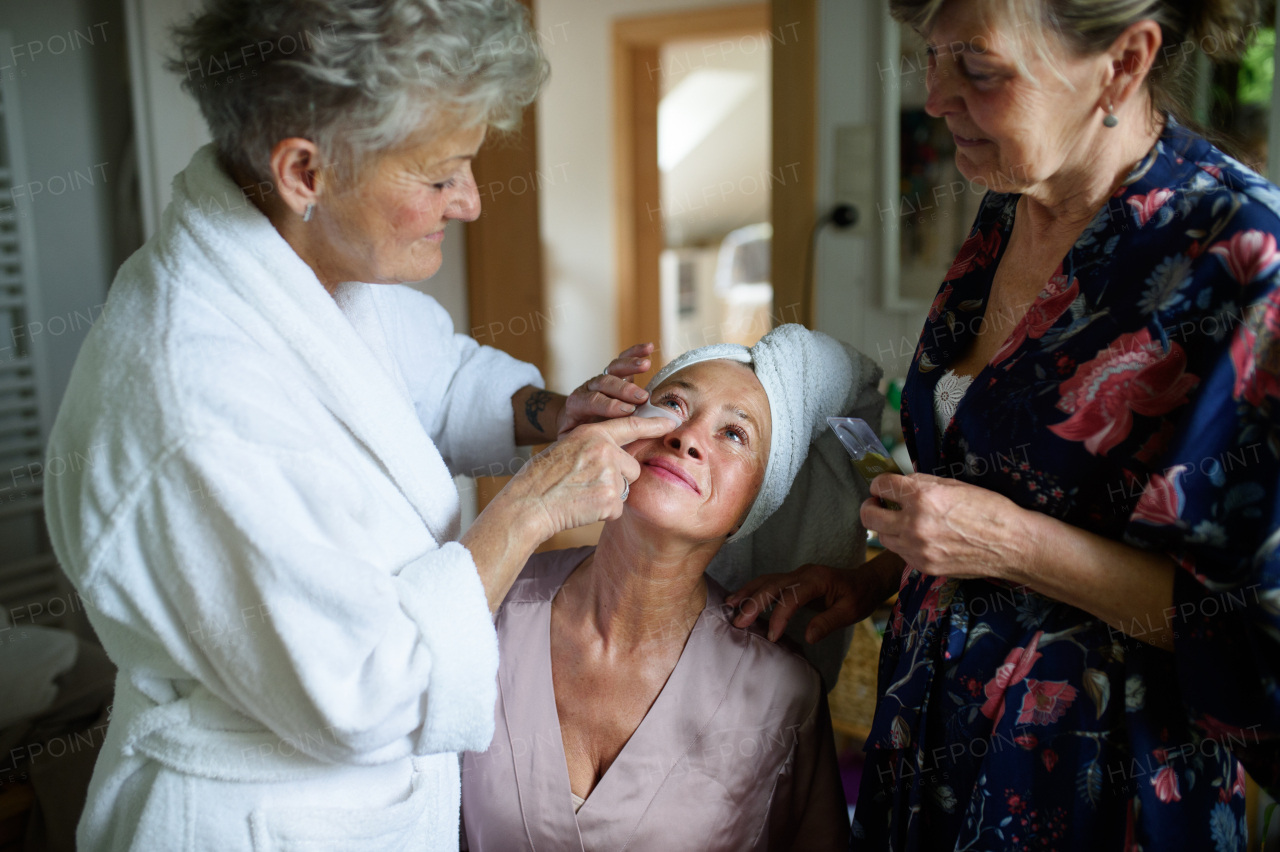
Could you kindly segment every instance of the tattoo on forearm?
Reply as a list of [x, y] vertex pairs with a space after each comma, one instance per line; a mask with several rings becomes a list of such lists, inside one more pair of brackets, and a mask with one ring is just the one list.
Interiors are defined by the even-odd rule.
[[541, 433], [547, 431], [539, 424], [538, 415], [544, 411], [553, 397], [551, 393], [537, 388], [528, 398], [525, 407], [526, 418], [531, 425]]

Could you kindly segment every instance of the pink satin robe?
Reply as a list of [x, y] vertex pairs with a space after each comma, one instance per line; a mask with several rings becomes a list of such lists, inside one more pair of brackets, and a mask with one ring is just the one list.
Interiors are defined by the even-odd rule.
[[462, 811], [464, 839], [470, 852], [595, 852], [704, 850], [846, 850], [849, 826], [825, 695], [818, 675], [800, 654], [769, 642], [759, 628], [741, 630], [728, 623], [724, 588], [708, 577], [708, 600], [667, 683], [632, 737], [575, 815], [553, 688], [550, 653], [551, 600], [571, 572], [593, 549], [578, 548], [533, 556], [496, 615], [501, 658], [495, 735], [488, 752], [462, 755]]

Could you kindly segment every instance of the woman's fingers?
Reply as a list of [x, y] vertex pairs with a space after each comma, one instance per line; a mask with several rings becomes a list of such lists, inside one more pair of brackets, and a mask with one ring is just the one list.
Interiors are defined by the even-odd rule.
[[558, 435], [562, 435], [583, 424], [629, 416], [649, 397], [647, 393], [632, 383], [615, 375], [602, 375], [594, 377], [574, 391], [566, 400], [562, 416], [558, 426]]
[[731, 620], [735, 627], [749, 627], [762, 612], [772, 607], [767, 634], [770, 641], [778, 641], [790, 620], [801, 607], [819, 599], [824, 601], [823, 611], [814, 617], [806, 627], [805, 640], [810, 643], [818, 642], [835, 630], [844, 628], [866, 616], [879, 602], [870, 598], [865, 590], [861, 593], [849, 573], [823, 565], [810, 564], [786, 574], [765, 575], [747, 583], [736, 593], [726, 598], [726, 603], [739, 605], [739, 613]]
[[920, 488], [911, 478], [905, 475], [890, 473], [882, 473], [874, 478], [869, 487], [872, 494], [879, 498], [901, 504], [903, 500], [907, 495], [915, 493]]
[[584, 385], [585, 389], [616, 399], [635, 404], [643, 403], [648, 397], [648, 393], [629, 381], [614, 374], [593, 377]]
[[619, 355], [615, 360], [619, 361], [631, 359], [648, 359], [652, 354], [656, 347], [653, 342], [633, 345]]
[[646, 371], [651, 367], [650, 353], [655, 349], [653, 344], [647, 343], [631, 347], [610, 363], [605, 373], [591, 378], [571, 394], [566, 401], [562, 415], [557, 425], [557, 434], [562, 435], [585, 423], [624, 417], [633, 413], [637, 406], [647, 401], [650, 394], [633, 382], [631, 377]]
[[646, 357], [651, 354], [655, 348], [655, 344], [650, 341], [645, 343], [635, 344], [620, 354], [619, 358], [638, 357]]
[[632, 376], [646, 372], [650, 368], [652, 363], [649, 357], [655, 348], [654, 344], [649, 343], [632, 346], [611, 362], [607, 369], [607, 373], [612, 376], [623, 377], [629, 384]]
[[805, 638], [806, 642], [813, 644], [823, 639], [835, 630], [841, 629], [859, 620], [860, 613], [857, 598], [852, 595], [838, 597], [834, 603], [824, 611], [815, 616], [806, 627]]
[[[621, 478], [623, 478], [629, 483], [636, 481], [641, 474], [641, 469], [640, 465], [632, 455], [619, 447], [617, 451], [617, 471]], [[622, 483], [620, 480], [618, 483], [620, 489], [622, 489]]]
[[749, 627], [771, 604], [779, 596], [779, 590], [796, 581], [791, 574], [768, 574], [756, 578], [748, 582], [740, 589], [726, 599], [726, 604], [738, 607], [739, 611], [732, 621], [735, 626], [742, 628]]
[[634, 383], [633, 376], [646, 372], [651, 367], [651, 362], [648, 358], [632, 359], [620, 359], [613, 360], [609, 365], [607, 376], [620, 378], [632, 387], [639, 389]]
[[895, 535], [898, 529], [905, 519], [904, 510], [893, 510], [880, 505], [878, 497], [871, 497], [862, 503], [860, 509], [860, 519], [864, 527], [877, 533], [883, 541], [886, 535]]
[[621, 445], [637, 439], [664, 434], [675, 426], [666, 420], [627, 417], [585, 425], [573, 431], [535, 457], [507, 487], [512, 493], [528, 496], [546, 513], [552, 528], [550, 534], [621, 516], [623, 508], [622, 496], [626, 482], [634, 482], [641, 474], [640, 464]]
[[633, 416], [605, 421], [590, 426], [603, 432], [620, 448], [638, 439], [660, 437], [675, 429], [677, 424], [668, 417], [648, 418]]
[[640, 466], [633, 456], [623, 448], [623, 444], [636, 439], [628, 437], [635, 434], [645, 437], [655, 433], [662, 434], [669, 430], [661, 424], [649, 425], [652, 419], [628, 417], [604, 421], [584, 426], [565, 438], [563, 452], [578, 455], [580, 468], [588, 478], [605, 484], [606, 490], [613, 489], [619, 493], [623, 488], [622, 480], [633, 481], [640, 476]]
[[571, 409], [572, 416], [579, 422], [592, 422], [629, 416], [636, 410], [636, 404], [610, 396], [600, 391], [585, 391], [573, 400], [573, 405]]
[[820, 592], [809, 589], [802, 595], [802, 584], [795, 584], [780, 590], [780, 599], [774, 607], [770, 617], [767, 638], [772, 642], [776, 642], [785, 630], [788, 623], [797, 610], [803, 605], [816, 598], [821, 596]]
[[[760, 614], [772, 607], [773, 612], [770, 618], [767, 634], [770, 641], [776, 641], [797, 609], [813, 600], [826, 595], [829, 586], [827, 573], [833, 570], [822, 566], [805, 566], [785, 574], [766, 575], [758, 580], [758, 585], [750, 589], [750, 594], [738, 597], [740, 614], [732, 620], [736, 627], [749, 627]], [[745, 585], [743, 591], [749, 591]]]
[[762, 586], [772, 578], [784, 575], [768, 574], [751, 579], [736, 591], [728, 595], [725, 600], [726, 605], [736, 606], [738, 602], [754, 594], [758, 588]]

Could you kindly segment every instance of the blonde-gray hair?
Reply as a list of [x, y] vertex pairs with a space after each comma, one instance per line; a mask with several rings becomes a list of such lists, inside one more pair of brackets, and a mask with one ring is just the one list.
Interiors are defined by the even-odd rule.
[[370, 156], [395, 147], [441, 116], [507, 130], [517, 128], [523, 108], [534, 100], [549, 71], [526, 8], [514, 0], [207, 0], [202, 11], [174, 31], [178, 52], [168, 66], [184, 77], [182, 87], [195, 97], [223, 159], [259, 180], [270, 181], [270, 153], [278, 141], [294, 136], [308, 139], [319, 147], [326, 165], [338, 164], [343, 174], [354, 174]]
[[[1055, 40], [1080, 55], [1093, 55], [1107, 50], [1126, 28], [1141, 20], [1152, 20], [1161, 26], [1163, 46], [1144, 82], [1156, 114], [1171, 115], [1184, 125], [1197, 126], [1187, 108], [1193, 101], [1187, 56], [1193, 56], [1197, 48], [1215, 62], [1225, 62], [1240, 56], [1248, 45], [1249, 34], [1259, 26], [1260, 3], [1256, 0], [1022, 0], [977, 0], [980, 12], [1013, 28], [1038, 55], [1048, 60], [1051, 43]], [[890, 11], [895, 19], [925, 33], [948, 0], [890, 0]], [[1025, 72], [1026, 66], [1019, 56], [1018, 65]]]

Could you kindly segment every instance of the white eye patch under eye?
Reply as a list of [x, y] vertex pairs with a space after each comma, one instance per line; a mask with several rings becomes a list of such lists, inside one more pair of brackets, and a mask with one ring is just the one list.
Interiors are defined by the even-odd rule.
[[674, 420], [678, 425], [684, 422], [677, 413], [667, 408], [655, 406], [650, 402], [646, 402], [638, 407], [632, 415], [635, 416], [649, 418], [655, 418], [664, 417]]

